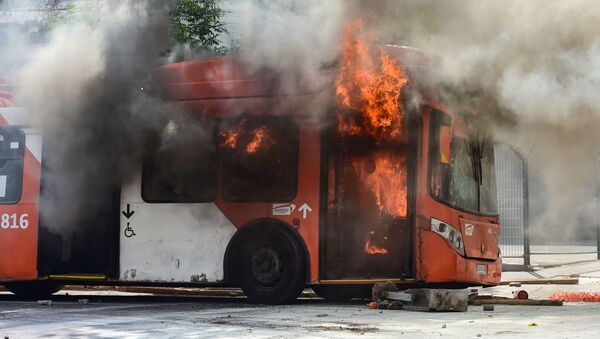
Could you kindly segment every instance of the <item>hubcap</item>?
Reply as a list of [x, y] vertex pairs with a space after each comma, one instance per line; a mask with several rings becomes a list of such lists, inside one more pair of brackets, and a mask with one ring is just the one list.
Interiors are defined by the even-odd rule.
[[255, 252], [251, 259], [252, 267], [252, 273], [255, 279], [262, 284], [268, 286], [273, 286], [280, 280], [282, 273], [282, 264], [279, 252], [269, 247], [264, 247]]

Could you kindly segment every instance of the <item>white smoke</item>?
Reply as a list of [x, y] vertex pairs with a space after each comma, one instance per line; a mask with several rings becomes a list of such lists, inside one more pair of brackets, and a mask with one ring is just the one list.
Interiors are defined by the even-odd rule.
[[491, 118], [488, 124], [498, 138], [509, 140], [523, 153], [527, 153], [532, 175], [539, 176], [545, 186], [544, 213], [537, 220], [538, 234], [567, 234], [566, 230], [584, 227], [591, 231], [596, 224], [596, 195], [600, 134], [596, 131], [600, 124], [600, 49], [600, 4], [592, 0], [474, 1], [467, 0], [333, 1], [280, 1], [274, 2], [250, 1], [248, 21], [242, 25], [241, 42], [246, 59], [258, 67], [267, 66], [282, 70], [313, 83], [326, 84], [331, 78], [322, 65], [334, 64], [339, 54], [341, 29], [352, 17], [362, 17], [379, 32], [379, 41], [384, 43], [414, 46], [439, 57], [441, 65], [437, 81], [460, 96], [453, 103], [457, 109], [476, 101], [482, 109], [481, 115]]
[[[283, 94], [331, 91], [331, 81], [334, 75], [334, 66], [340, 51], [340, 37], [346, 11], [345, 3], [336, 0], [281, 1], [246, 1], [243, 11], [246, 19], [238, 24], [241, 57], [247, 62], [250, 68], [259, 69], [265, 67], [275, 71], [281, 78], [279, 91]], [[325, 97], [317, 96], [303, 103], [305, 108], [315, 118], [320, 119], [328, 110]]]
[[[502, 120], [512, 124], [499, 124], [495, 127], [497, 135], [516, 144], [522, 153], [527, 153], [531, 176], [538, 176], [546, 188], [545, 195], [534, 197], [543, 201], [541, 214], [532, 220], [533, 232], [537, 237], [568, 238], [570, 233], [587, 228], [589, 234], [594, 234], [598, 207], [596, 201], [599, 145], [600, 137], [597, 131], [600, 124], [600, 68], [599, 3], [592, 1], [513, 1], [455, 1], [430, 3], [432, 9], [438, 6], [452, 15], [444, 15], [426, 36], [408, 35], [410, 39], [423, 48], [439, 55], [443, 64], [441, 80], [456, 88], [476, 89], [486, 93], [486, 97], [494, 99], [502, 114]], [[410, 27], [403, 26], [409, 33]]]
[[[528, 153], [531, 167], [536, 168], [547, 187], [546, 214], [540, 219], [540, 225], [557, 228], [595, 223], [594, 203], [600, 126], [600, 4], [590, 0], [500, 1], [437, 0], [373, 1], [236, 1], [242, 15], [236, 20], [242, 57], [256, 69], [268, 67], [284, 73], [283, 92], [289, 92], [301, 83], [324, 89], [331, 81], [340, 49], [340, 31], [351, 17], [362, 16], [380, 32], [380, 43], [411, 45], [436, 55], [441, 59], [439, 82], [464, 95], [460, 98], [466, 102], [484, 98], [490, 110], [481, 113], [492, 115], [496, 134], [511, 140]], [[137, 134], [127, 130], [148, 123], [140, 117], [140, 106], [149, 111], [156, 105], [145, 99], [139, 103], [134, 84], [147, 75], [168, 45], [168, 17], [163, 3], [157, 0], [92, 2], [97, 6], [90, 20], [70, 22], [53, 30], [50, 41], [36, 50], [26, 50], [32, 61], [19, 71], [22, 89], [18, 99], [28, 107], [48, 135], [59, 135], [63, 141], [53, 145], [68, 158], [81, 157], [83, 172], [66, 171], [68, 178], [94, 181], [106, 168], [86, 164], [86, 160], [110, 159], [114, 164], [115, 150], [127, 149]], [[75, 184], [72, 192], [60, 190], [74, 199], [80, 193]], [[319, 114], [327, 108], [315, 103], [313, 107]], [[56, 170], [65, 170], [61, 164], [52, 164]], [[123, 157], [122, 151], [116, 152], [117, 160]]]

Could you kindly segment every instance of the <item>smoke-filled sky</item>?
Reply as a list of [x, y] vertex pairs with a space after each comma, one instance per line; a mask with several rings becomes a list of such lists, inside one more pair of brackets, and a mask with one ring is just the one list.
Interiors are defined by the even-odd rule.
[[13, 68], [1, 70], [18, 84], [15, 100], [28, 109], [35, 125], [41, 128], [45, 137], [44, 152], [52, 155], [43, 158], [46, 173], [44, 194], [50, 196], [43, 200], [56, 203], [41, 205], [45, 223], [57, 229], [71, 229], [81, 222], [81, 211], [94, 211], [102, 208], [114, 193], [115, 185], [124, 178], [125, 168], [139, 156], [142, 131], [146, 128], [158, 128], [165, 104], [144, 96], [140, 88], [152, 69], [159, 65], [159, 55], [169, 48], [170, 23], [164, 1], [154, 0], [83, 1], [84, 14], [54, 28], [44, 43], [32, 43], [25, 35], [11, 34], [8, 41], [3, 41], [4, 58], [12, 62]]
[[436, 80], [460, 95], [454, 105], [460, 108], [463, 104], [478, 103], [498, 139], [507, 141], [528, 158], [532, 175], [539, 176], [546, 187], [544, 196], [539, 197], [545, 206], [543, 215], [536, 220], [532, 231], [539, 235], [548, 234], [565, 236], [565, 229], [587, 227], [591, 235], [596, 225], [596, 196], [598, 180], [600, 146], [600, 95], [600, 23], [600, 3], [588, 0], [562, 1], [558, 0], [530, 1], [409, 0], [399, 1], [280, 1], [264, 10], [264, 2], [251, 2], [246, 10], [258, 19], [241, 41], [250, 42], [242, 53], [253, 63], [274, 65], [282, 69], [294, 66], [304, 70], [302, 76], [317, 80], [322, 79], [322, 68], [339, 56], [339, 37], [342, 27], [350, 18], [363, 17], [377, 31], [381, 43], [415, 46], [439, 57], [442, 66]]
[[[438, 81], [462, 96], [459, 101], [484, 103], [482, 114], [490, 118], [489, 123], [499, 139], [508, 140], [525, 155], [546, 185], [547, 212], [540, 221], [540, 225], [552, 225], [555, 229], [582, 224], [595, 225], [595, 199], [600, 150], [598, 128], [600, 122], [600, 71], [600, 3], [592, 0], [555, 0], [503, 1], [435, 0], [375, 1], [309, 0], [297, 1], [223, 0], [229, 31], [222, 39], [226, 44], [236, 46], [247, 61], [256, 67], [269, 66], [285, 72], [292, 86], [298, 80], [327, 85], [332, 79], [329, 71], [339, 55], [341, 29], [351, 18], [362, 17], [378, 32], [381, 43], [415, 46], [440, 57], [442, 67], [437, 76]], [[123, 150], [136, 141], [136, 131], [122, 126], [157, 126], [156, 122], [140, 119], [140, 106], [147, 110], [163, 105], [142, 96], [134, 85], [144, 79], [150, 70], [158, 64], [160, 53], [169, 47], [167, 11], [162, 0], [95, 1], [98, 7], [93, 13], [93, 23], [73, 21], [55, 28], [46, 44], [34, 47], [19, 43], [17, 38], [2, 43], [0, 59], [12, 52], [28, 60], [25, 66], [0, 72], [14, 74], [21, 86], [19, 100], [29, 108], [46, 133], [61, 135], [64, 144], [55, 145], [66, 155], [82, 157], [78, 171], [89, 160], [120, 158]], [[75, 185], [70, 195], [81, 194]], [[97, 147], [98, 139], [107, 141], [102, 147]]]
[[383, 11], [388, 19], [382, 20], [383, 28], [390, 37], [402, 39], [440, 56], [443, 64], [440, 80], [467, 93], [473, 89], [483, 92], [490, 106], [499, 108], [499, 112], [484, 112], [491, 114], [500, 114], [505, 123], [496, 125], [496, 135], [516, 146], [529, 160], [532, 175], [539, 175], [546, 188], [546, 196], [538, 197], [545, 200], [545, 214], [533, 224], [536, 235], [549, 234], [565, 236], [570, 227], [588, 226], [592, 231], [596, 225], [598, 205], [595, 200], [598, 182], [600, 143], [600, 98], [597, 94], [600, 89], [600, 37], [597, 33], [600, 27], [600, 4], [594, 1], [579, 0], [571, 1], [458, 1], [406, 1], [400, 6], [392, 4]]

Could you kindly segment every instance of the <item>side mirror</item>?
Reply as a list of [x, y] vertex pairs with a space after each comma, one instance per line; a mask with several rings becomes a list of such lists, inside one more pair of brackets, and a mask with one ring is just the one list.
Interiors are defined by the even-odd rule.
[[440, 152], [440, 162], [443, 164], [450, 165], [451, 157], [451, 142], [452, 138], [451, 131], [451, 127], [443, 124], [440, 128], [439, 146]]

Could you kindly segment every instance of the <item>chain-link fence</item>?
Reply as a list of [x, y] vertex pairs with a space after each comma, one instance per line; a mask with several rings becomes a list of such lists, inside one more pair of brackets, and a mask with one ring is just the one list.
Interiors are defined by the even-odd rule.
[[[530, 168], [527, 182], [529, 194], [529, 207], [530, 222], [528, 226], [531, 240], [530, 247], [530, 251], [532, 255], [573, 254], [589, 254], [598, 252], [598, 225], [586, 218], [582, 218], [577, 225], [571, 225], [557, 234], [556, 230], [559, 226], [553, 224], [553, 229], [549, 230], [547, 225], [540, 224], [539, 219], [544, 213], [547, 208], [544, 197], [548, 195], [539, 175], [535, 170]], [[552, 231], [554, 235], [547, 235]]]
[[500, 248], [503, 257], [524, 257], [525, 219], [525, 193], [524, 189], [525, 177], [525, 165], [522, 157], [507, 145], [503, 144], [495, 144], [496, 175], [498, 202], [498, 208], [500, 216], [501, 226]]
[[506, 258], [523, 258], [524, 265], [530, 265], [531, 255], [574, 254], [590, 254], [597, 253], [600, 258], [600, 231], [597, 225], [584, 225], [570, 229], [568, 233], [560, 237], [545, 237], [543, 226], [538, 226], [533, 233], [530, 227], [535, 221], [535, 217], [543, 213], [545, 192], [543, 184], [535, 172], [529, 171], [525, 158], [506, 144], [495, 144], [496, 176], [498, 203], [502, 233], [499, 240], [502, 256]]

